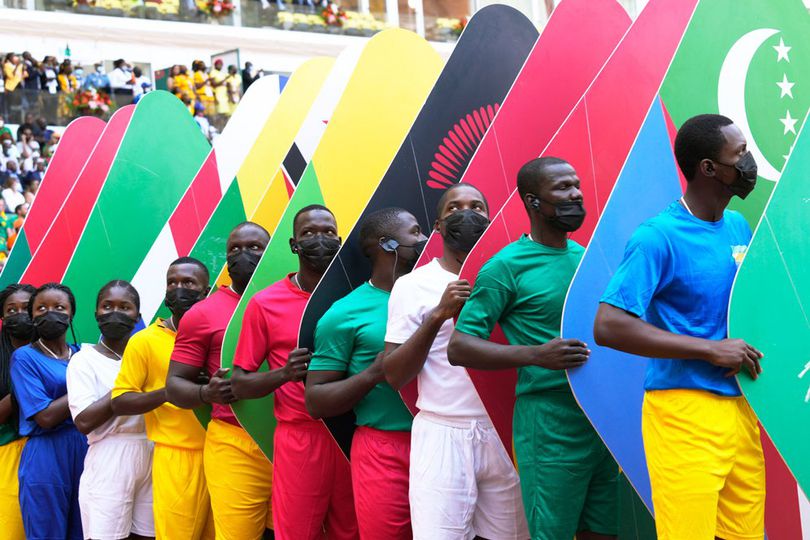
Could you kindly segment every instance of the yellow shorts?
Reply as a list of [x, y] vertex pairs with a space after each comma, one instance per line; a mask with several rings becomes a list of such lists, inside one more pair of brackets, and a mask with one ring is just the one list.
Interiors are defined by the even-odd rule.
[[272, 509], [271, 504], [273, 468], [270, 462], [247, 432], [242, 428], [214, 418], [208, 425], [204, 456], [207, 483], [215, 522], [217, 540], [243, 540], [262, 539], [265, 529], [272, 528]]
[[25, 540], [22, 518], [19, 501], [18, 471], [21, 453], [27, 439], [18, 439], [0, 447], [0, 531], [3, 538], [9, 540]]
[[724, 397], [698, 390], [675, 389], [646, 392], [642, 413], [642, 431], [651, 483], [658, 538], [662, 540], [713, 540], [715, 536], [728, 540], [762, 539], [764, 534], [765, 470], [757, 419], [744, 397]]
[[152, 469], [154, 514], [156, 538], [163, 540], [211, 540], [215, 538], [213, 521], [203, 465], [203, 450], [194, 450], [155, 444]]

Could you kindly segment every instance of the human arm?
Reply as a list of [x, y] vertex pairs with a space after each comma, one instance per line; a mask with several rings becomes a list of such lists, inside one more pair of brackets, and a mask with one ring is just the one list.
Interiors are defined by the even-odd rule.
[[232, 380], [232, 390], [236, 399], [253, 399], [263, 397], [272, 393], [284, 384], [291, 382], [298, 382], [303, 380], [307, 373], [307, 365], [311, 356], [307, 348], [298, 348], [289, 353], [287, 363], [283, 367], [263, 372], [252, 372], [235, 365]]
[[311, 416], [316, 419], [338, 416], [351, 410], [378, 384], [385, 381], [382, 365], [383, 354], [381, 351], [377, 356], [372, 364], [364, 370], [352, 376], [347, 378], [345, 372], [337, 371], [309, 371], [306, 381], [306, 403], [307, 409]]
[[763, 354], [741, 339], [709, 340], [686, 335], [677, 334], [661, 329], [622, 309], [607, 303], [600, 303], [594, 324], [594, 336], [597, 344], [641, 356], [659, 358], [702, 360], [717, 366], [729, 369], [727, 376], [734, 376], [742, 369], [746, 369], [755, 380], [762, 369], [759, 362]]
[[87, 353], [83, 351], [74, 357], [68, 365], [66, 377], [68, 404], [74, 423], [79, 431], [86, 435], [105, 423], [114, 416], [110, 402], [110, 392], [106, 392], [103, 396], [99, 396], [97, 391], [98, 385], [93, 367], [83, 355]]
[[11, 393], [0, 399], [0, 424], [5, 424], [10, 420], [13, 408], [12, 406]]
[[229, 370], [225, 368], [221, 368], [209, 379], [208, 383], [202, 385], [197, 383], [200, 368], [184, 363], [171, 360], [166, 385], [167, 399], [173, 404], [181, 408], [192, 409], [202, 405], [212, 403], [229, 404], [235, 401], [230, 380], [225, 378]]
[[12, 356], [11, 365], [11, 377], [14, 394], [20, 409], [21, 417], [33, 421], [40, 427], [44, 429], [52, 429], [68, 419], [70, 414], [68, 407], [67, 393], [54, 399], [47, 389], [45, 380], [49, 375], [38, 368], [36, 360], [30, 351], [18, 349]]
[[[389, 320], [384, 353], [383, 366], [386, 382], [398, 391], [416, 377], [423, 367], [435, 339], [445, 321], [456, 316], [470, 294], [470, 284], [465, 280], [457, 280], [448, 284], [437, 306], [429, 310], [423, 318], [408, 308], [408, 290], [394, 288], [389, 303]], [[402, 338], [405, 332], [415, 327], [415, 331], [400, 343], [391, 342], [392, 332]]]
[[112, 392], [111, 408], [116, 416], [124, 416], [144, 414], [153, 410], [167, 402], [165, 387], [145, 392], [146, 383], [149, 370], [149, 357], [151, 349], [141, 333], [131, 337], [123, 356], [121, 368], [115, 382]]

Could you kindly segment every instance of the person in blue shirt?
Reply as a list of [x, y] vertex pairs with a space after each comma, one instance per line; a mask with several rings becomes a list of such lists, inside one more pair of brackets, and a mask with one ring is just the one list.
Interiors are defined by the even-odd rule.
[[72, 421], [67, 400], [66, 377], [68, 362], [78, 347], [66, 343], [66, 334], [76, 310], [75, 298], [68, 287], [55, 283], [48, 283], [38, 288], [30, 298], [28, 308], [38, 339], [16, 350], [11, 359], [11, 378], [13, 393], [19, 408], [19, 434], [29, 438], [22, 452], [19, 469], [19, 497], [25, 533], [28, 540], [63, 538], [69, 540], [82, 540], [83, 536], [78, 498], [79, 482], [87, 449], [86, 437], [77, 430]]
[[683, 123], [675, 139], [675, 158], [688, 183], [683, 197], [640, 226], [627, 244], [623, 260], [604, 293], [595, 321], [595, 338], [598, 344], [649, 358], [642, 415], [642, 429], [659, 538], [713, 539], [764, 538], [765, 470], [756, 417], [740, 391], [734, 375], [743, 372], [756, 379], [761, 370], [761, 353], [743, 340], [727, 338], [727, 311], [732, 283], [753, 234], [741, 214], [726, 209], [733, 195], [745, 199], [755, 187], [758, 169], [742, 132], [729, 118], [714, 114], [696, 116]]

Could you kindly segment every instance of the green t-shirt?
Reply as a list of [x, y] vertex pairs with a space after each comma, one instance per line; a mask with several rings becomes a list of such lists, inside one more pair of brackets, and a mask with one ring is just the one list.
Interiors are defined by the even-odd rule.
[[[515, 345], [541, 345], [560, 335], [563, 304], [571, 281], [584, 251], [583, 247], [569, 240], [566, 248], [552, 248], [535, 242], [525, 234], [518, 240], [508, 245], [486, 262], [478, 274], [473, 291], [458, 319], [455, 330], [487, 340], [496, 324], [500, 325], [509, 343]], [[550, 370], [532, 365], [519, 370], [516, 394], [520, 395], [548, 391], [570, 391], [564, 371]]]
[[[315, 349], [308, 369], [315, 371], [343, 371], [350, 377], [368, 368], [383, 349], [387, 318], [389, 293], [365, 283], [332, 305], [318, 323], [315, 332]], [[354, 408], [357, 425], [370, 427], [386, 431], [410, 431], [413, 418], [397, 392], [384, 382], [375, 386]]]
[[0, 446], [3, 446], [19, 438], [17, 431], [14, 426], [10, 423], [0, 424]]

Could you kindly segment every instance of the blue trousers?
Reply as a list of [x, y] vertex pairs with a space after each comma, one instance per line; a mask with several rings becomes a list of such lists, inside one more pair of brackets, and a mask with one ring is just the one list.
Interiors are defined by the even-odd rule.
[[87, 445], [86, 438], [72, 426], [64, 426], [53, 432], [32, 437], [28, 441], [22, 452], [19, 470], [19, 496], [25, 534], [28, 540], [83, 540], [80, 509], [78, 499], [79, 483], [83, 468]]

